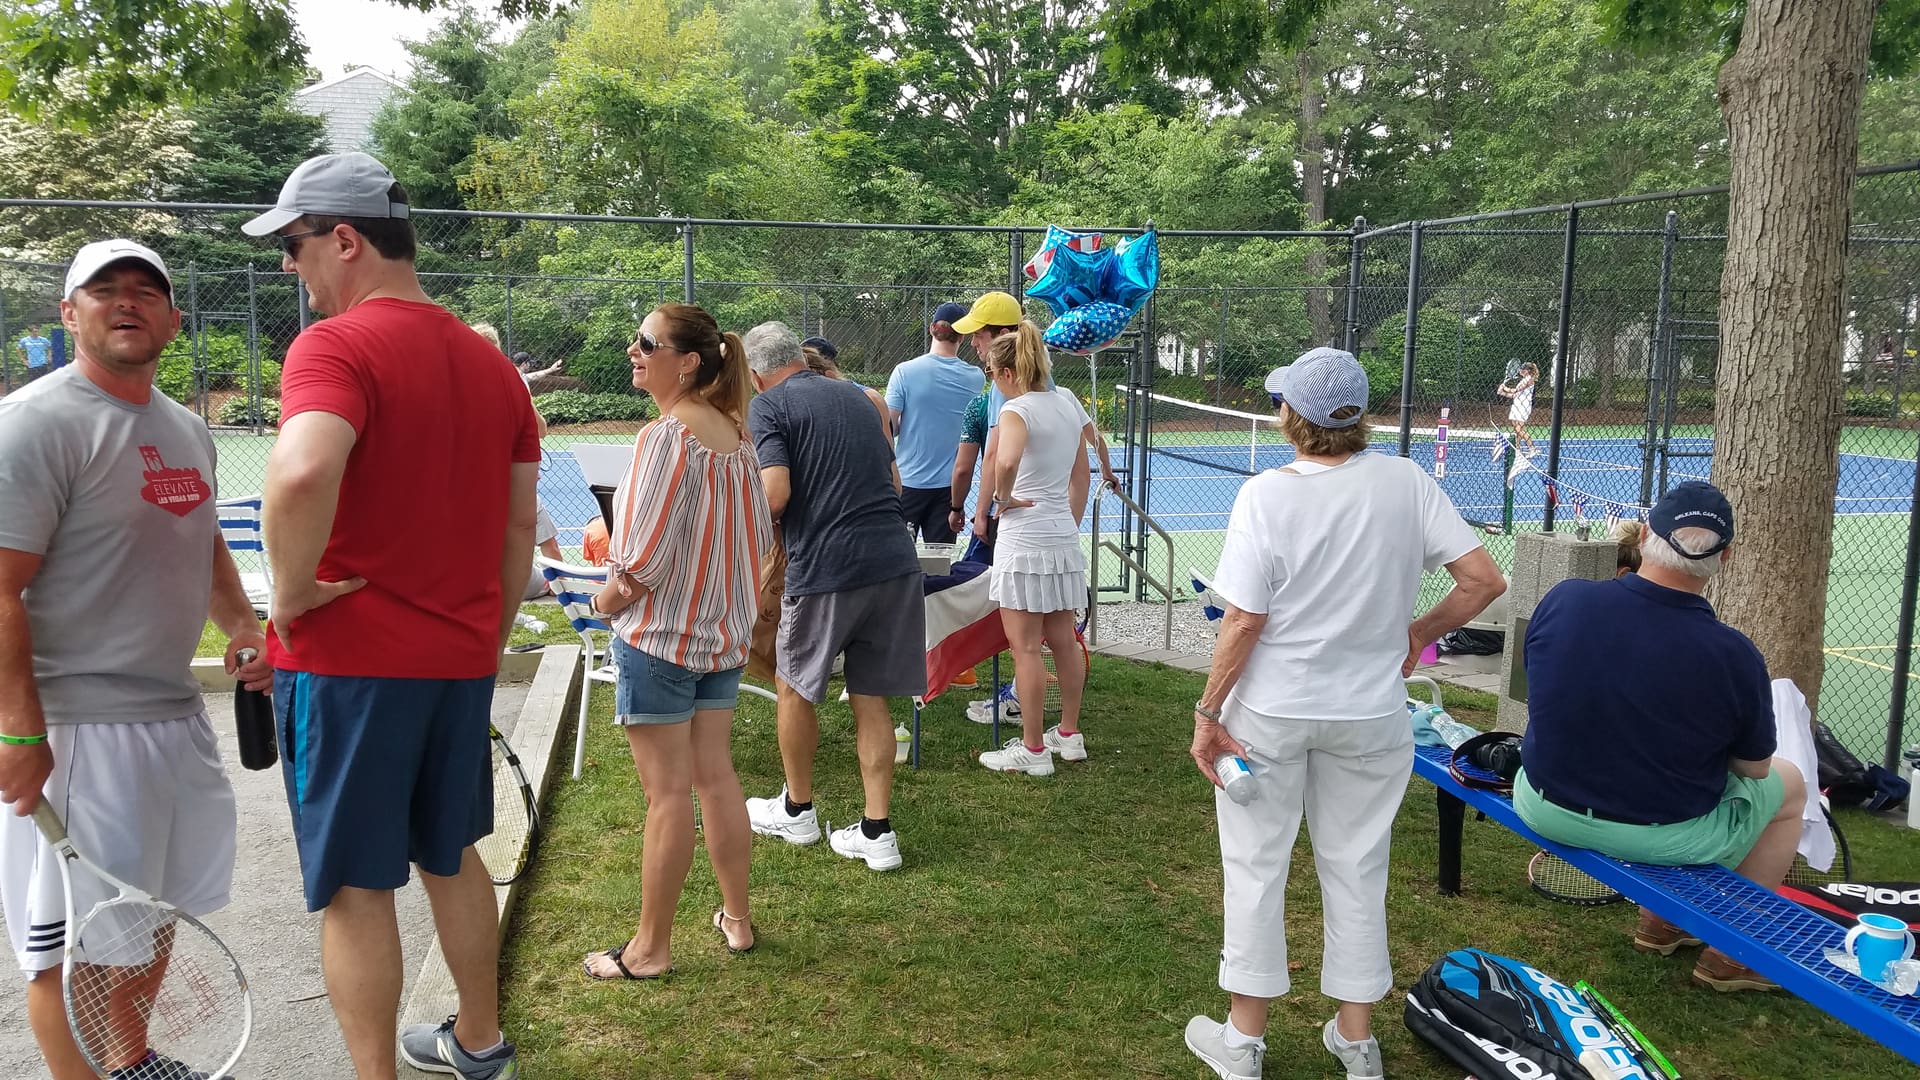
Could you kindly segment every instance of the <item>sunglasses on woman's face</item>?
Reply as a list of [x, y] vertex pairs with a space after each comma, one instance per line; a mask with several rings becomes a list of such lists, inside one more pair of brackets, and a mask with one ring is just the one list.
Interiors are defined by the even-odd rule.
[[639, 352], [642, 357], [650, 357], [658, 350], [665, 349], [669, 351], [682, 351], [657, 339], [652, 333], [643, 330], [638, 333], [636, 340]]

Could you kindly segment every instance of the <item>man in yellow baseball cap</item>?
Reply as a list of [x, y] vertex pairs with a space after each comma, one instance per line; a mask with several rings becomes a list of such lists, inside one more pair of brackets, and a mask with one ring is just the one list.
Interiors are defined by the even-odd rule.
[[[954, 331], [967, 335], [977, 335], [981, 330], [1013, 328], [1019, 324], [1024, 315], [1021, 303], [1008, 292], [992, 291], [984, 294], [975, 301], [966, 315], [952, 324]], [[984, 342], [975, 340], [976, 349], [984, 356], [986, 346], [991, 340], [991, 336]]]

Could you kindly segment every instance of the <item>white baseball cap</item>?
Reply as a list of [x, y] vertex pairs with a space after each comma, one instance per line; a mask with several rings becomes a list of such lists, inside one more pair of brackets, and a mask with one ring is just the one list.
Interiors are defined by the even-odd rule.
[[407, 219], [411, 214], [407, 203], [390, 200], [388, 193], [395, 183], [395, 177], [381, 162], [367, 154], [357, 152], [316, 156], [300, 164], [284, 183], [274, 208], [244, 223], [241, 230], [249, 236], [263, 236], [280, 230], [305, 215], [374, 219]]
[[63, 295], [70, 296], [78, 289], [90, 282], [111, 265], [129, 260], [141, 263], [156, 271], [166, 283], [170, 296], [172, 291], [171, 277], [164, 261], [157, 253], [142, 245], [128, 239], [116, 238], [88, 243], [77, 252], [66, 274]]

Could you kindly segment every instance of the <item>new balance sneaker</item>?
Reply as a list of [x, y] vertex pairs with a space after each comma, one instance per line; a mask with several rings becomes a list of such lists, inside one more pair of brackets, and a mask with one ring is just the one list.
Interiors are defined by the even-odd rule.
[[512, 1080], [519, 1077], [515, 1047], [510, 1042], [484, 1055], [474, 1055], [461, 1046], [453, 1033], [455, 1018], [451, 1016], [440, 1025], [424, 1024], [410, 1025], [400, 1033], [400, 1049], [402, 1057], [415, 1068], [426, 1071], [450, 1074], [469, 1080]]
[[996, 771], [1024, 773], [1033, 776], [1051, 776], [1054, 771], [1052, 751], [1043, 747], [1038, 753], [1028, 749], [1021, 738], [1017, 736], [1006, 741], [1001, 750], [982, 753], [979, 760], [983, 766]]
[[890, 830], [875, 838], [866, 837], [858, 821], [851, 825], [834, 831], [829, 836], [829, 843], [833, 851], [846, 858], [864, 861], [869, 868], [876, 871], [885, 871], [899, 868], [903, 862], [895, 830]]
[[110, 1080], [208, 1080], [209, 1074], [193, 1070], [182, 1062], [161, 1056], [149, 1048], [145, 1057], [133, 1065], [114, 1070], [107, 1074]]
[[787, 813], [787, 791], [784, 785], [780, 792], [771, 799], [751, 798], [746, 800], [752, 832], [772, 836], [796, 845], [810, 845], [819, 841], [822, 835], [815, 809], [811, 806], [795, 815]]
[[1064, 735], [1060, 732], [1059, 725], [1048, 728], [1043, 737], [1044, 745], [1050, 750], [1059, 754], [1062, 760], [1071, 762], [1084, 761], [1089, 756], [1085, 747], [1084, 733], [1076, 732], [1070, 735]]
[[1260, 1080], [1265, 1047], [1263, 1040], [1237, 1048], [1227, 1047], [1225, 1024], [1213, 1021], [1207, 1016], [1194, 1016], [1185, 1029], [1185, 1042], [1188, 1048], [1223, 1080]]
[[1323, 1044], [1345, 1067], [1348, 1080], [1379, 1080], [1384, 1074], [1380, 1048], [1376, 1038], [1371, 1037], [1355, 1042], [1350, 1042], [1337, 1031], [1337, 1020], [1329, 1020], [1323, 1028]]

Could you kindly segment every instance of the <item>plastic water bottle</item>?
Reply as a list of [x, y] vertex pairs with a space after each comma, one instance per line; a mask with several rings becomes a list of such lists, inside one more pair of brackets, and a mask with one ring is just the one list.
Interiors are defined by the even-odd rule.
[[1454, 719], [1440, 707], [1430, 705], [1422, 707], [1417, 711], [1423, 712], [1429, 725], [1446, 743], [1449, 747], [1457, 747], [1468, 739], [1481, 732]]
[[[248, 770], [259, 771], [273, 766], [277, 760], [273, 704], [265, 691], [250, 690], [236, 682], [234, 703], [239, 754], [242, 765]], [[252, 663], [258, 654], [254, 649], [244, 649], [235, 655], [241, 665]]]
[[1231, 800], [1240, 805], [1246, 805], [1252, 802], [1259, 792], [1251, 773], [1250, 766], [1243, 758], [1232, 754], [1223, 754], [1215, 761], [1215, 770], [1223, 789]]
[[896, 764], [906, 763], [909, 759], [912, 742], [912, 735], [903, 723], [897, 726], [895, 731], [896, 745], [896, 753], [895, 760]]

